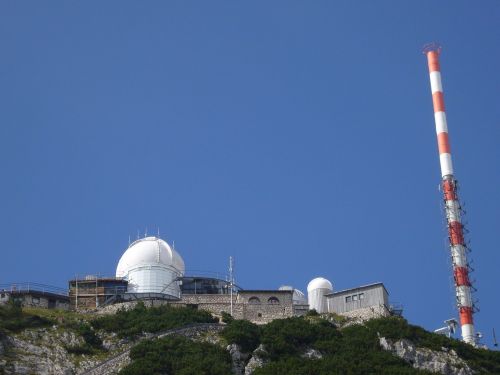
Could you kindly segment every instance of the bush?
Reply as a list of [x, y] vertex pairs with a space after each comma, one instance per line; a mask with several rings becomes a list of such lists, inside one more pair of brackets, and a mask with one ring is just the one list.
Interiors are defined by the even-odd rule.
[[365, 324], [372, 332], [377, 333], [384, 337], [395, 340], [404, 338], [412, 341], [415, 345], [439, 351], [443, 348], [449, 349], [453, 349], [462, 359], [466, 360], [470, 367], [480, 373], [490, 374], [495, 373], [500, 373], [500, 352], [474, 348], [470, 345], [458, 340], [441, 335], [429, 332], [420, 327], [408, 324], [405, 319], [397, 317], [390, 317], [371, 320]]
[[117, 333], [119, 337], [136, 337], [144, 332], [148, 332], [152, 333], [184, 326], [191, 323], [214, 323], [216, 321], [211, 314], [205, 311], [182, 307], [173, 307], [168, 305], [164, 305], [157, 307], [146, 308], [144, 304], [140, 302], [132, 310], [120, 310], [114, 315], [103, 316], [92, 321], [91, 323], [94, 328]]
[[340, 336], [339, 332], [333, 325], [323, 320], [321, 320], [316, 323], [311, 323], [303, 318], [297, 317], [275, 320], [263, 327], [262, 332], [262, 341], [271, 359], [278, 359], [284, 356], [295, 356], [299, 354], [306, 348], [315, 347], [325, 350], [332, 350], [334, 346], [331, 342]]
[[123, 375], [162, 374], [177, 375], [196, 375], [200, 374], [209, 375], [226, 375], [231, 373], [231, 359], [228, 352], [222, 348], [212, 344], [200, 342], [195, 342], [180, 336], [168, 336], [163, 338], [151, 340], [146, 340], [141, 342], [131, 350], [130, 357], [132, 362], [119, 373]]
[[244, 320], [233, 320], [225, 327], [221, 334], [224, 339], [229, 343], [234, 343], [238, 344], [243, 352], [251, 352], [259, 345], [260, 339], [260, 330], [258, 326], [248, 321]]
[[222, 312], [221, 313], [221, 321], [224, 323], [230, 323], [230, 322], [234, 321], [234, 319], [232, 315], [224, 311]]
[[308, 310], [306, 314], [304, 315], [309, 317], [314, 316], [319, 316], [319, 313], [315, 310], [317, 309], [310, 309], [312, 310]]
[[79, 335], [84, 339], [84, 343], [80, 345], [69, 347], [65, 347], [68, 353], [77, 354], [93, 354], [99, 351], [103, 351], [102, 341], [96, 334], [89, 324], [85, 323], [74, 323], [72, 324], [66, 324], [65, 327], [72, 329]]

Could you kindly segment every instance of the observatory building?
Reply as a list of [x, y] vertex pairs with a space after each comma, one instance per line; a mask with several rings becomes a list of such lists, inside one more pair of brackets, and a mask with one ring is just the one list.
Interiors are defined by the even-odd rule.
[[328, 307], [326, 295], [333, 293], [333, 288], [332, 283], [328, 280], [322, 277], [319, 277], [314, 279], [309, 283], [307, 287], [309, 308], [315, 310], [319, 313], [328, 313]]
[[70, 308], [78, 310], [100, 310], [112, 312], [141, 300], [152, 306], [167, 304], [205, 310], [216, 316], [228, 313], [237, 319], [245, 319], [257, 323], [266, 323], [275, 319], [303, 315], [313, 309], [320, 313], [334, 313], [362, 319], [391, 314], [388, 304], [388, 294], [381, 283], [335, 293], [331, 282], [323, 277], [314, 278], [307, 286], [307, 298], [302, 291], [286, 284], [276, 289], [267, 290], [255, 289], [241, 289], [227, 278], [223, 279], [217, 277], [201, 275], [186, 275], [185, 264], [181, 256], [174, 248], [161, 238], [151, 236], [139, 239], [130, 244], [119, 259], [114, 277], [99, 277], [91, 275], [80, 279], [76, 278], [69, 281], [69, 296]]
[[185, 267], [184, 262], [180, 255], [165, 241], [156, 237], [146, 237], [133, 242], [129, 246], [120, 259], [116, 271], [116, 277], [124, 279], [128, 281], [127, 293], [153, 293], [166, 294], [170, 296], [180, 298], [180, 292], [179, 282], [185, 271]]
[[350, 318], [364, 320], [383, 316], [396, 315], [402, 315], [402, 305], [389, 303], [389, 295], [383, 283], [375, 283], [336, 292], [334, 292], [332, 283], [328, 280], [322, 277], [317, 277], [310, 282], [307, 288], [309, 309], [315, 310], [319, 313], [332, 313]]

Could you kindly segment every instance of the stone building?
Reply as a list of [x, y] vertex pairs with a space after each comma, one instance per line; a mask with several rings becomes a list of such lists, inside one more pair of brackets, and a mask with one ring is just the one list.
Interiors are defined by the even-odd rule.
[[231, 313], [231, 309], [235, 319], [245, 319], [258, 324], [267, 323], [275, 319], [304, 315], [308, 310], [308, 305], [294, 303], [293, 298], [293, 290], [241, 290], [233, 295], [233, 303], [231, 308], [231, 296], [227, 294], [200, 294], [194, 295], [182, 294], [180, 301], [173, 301], [168, 303], [178, 305], [189, 306], [208, 311], [217, 316], [221, 316], [222, 312]]
[[25, 283], [21, 284], [0, 286], [0, 304], [5, 304], [12, 300], [19, 303], [24, 307], [35, 307], [51, 309], [60, 309], [67, 310], [70, 308], [69, 303], [69, 298], [66, 291], [60, 288], [34, 283]]

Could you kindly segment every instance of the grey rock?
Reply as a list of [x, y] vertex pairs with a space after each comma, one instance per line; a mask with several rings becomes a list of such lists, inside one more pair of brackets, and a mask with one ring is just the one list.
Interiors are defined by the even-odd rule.
[[307, 350], [301, 355], [302, 358], [311, 359], [320, 359], [324, 356], [319, 351], [311, 348]]
[[394, 342], [381, 336], [378, 341], [383, 349], [389, 351], [409, 363], [415, 368], [429, 371], [446, 375], [470, 375], [475, 374], [465, 361], [458, 357], [454, 350], [448, 350], [436, 351], [426, 348], [416, 347], [410, 340], [402, 339]]
[[241, 349], [239, 345], [233, 343], [233, 344], [227, 346], [226, 350], [229, 351], [231, 357], [232, 363], [232, 370], [233, 374], [238, 375], [243, 375], [245, 372], [245, 363], [247, 358], [248, 360], [248, 354], [244, 353], [241, 352]]
[[249, 361], [245, 368], [245, 375], [252, 375], [255, 370], [256, 369], [262, 367], [266, 364], [268, 363], [268, 361], [265, 357], [266, 352], [265, 347], [261, 344], [258, 348], [253, 351], [252, 356]]

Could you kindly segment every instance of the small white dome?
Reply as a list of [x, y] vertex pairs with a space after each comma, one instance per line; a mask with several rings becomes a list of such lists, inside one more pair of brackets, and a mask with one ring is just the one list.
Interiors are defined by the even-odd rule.
[[136, 241], [131, 244], [122, 256], [117, 266], [116, 277], [126, 277], [129, 271], [141, 266], [160, 265], [173, 268], [180, 273], [183, 274], [185, 270], [184, 262], [180, 255], [168, 245], [168, 243], [161, 239], [156, 237], [146, 237]]
[[309, 294], [312, 290], [319, 289], [327, 289], [331, 291], [333, 291], [333, 287], [332, 283], [328, 280], [322, 277], [318, 277], [309, 282], [307, 289], [307, 290]]

